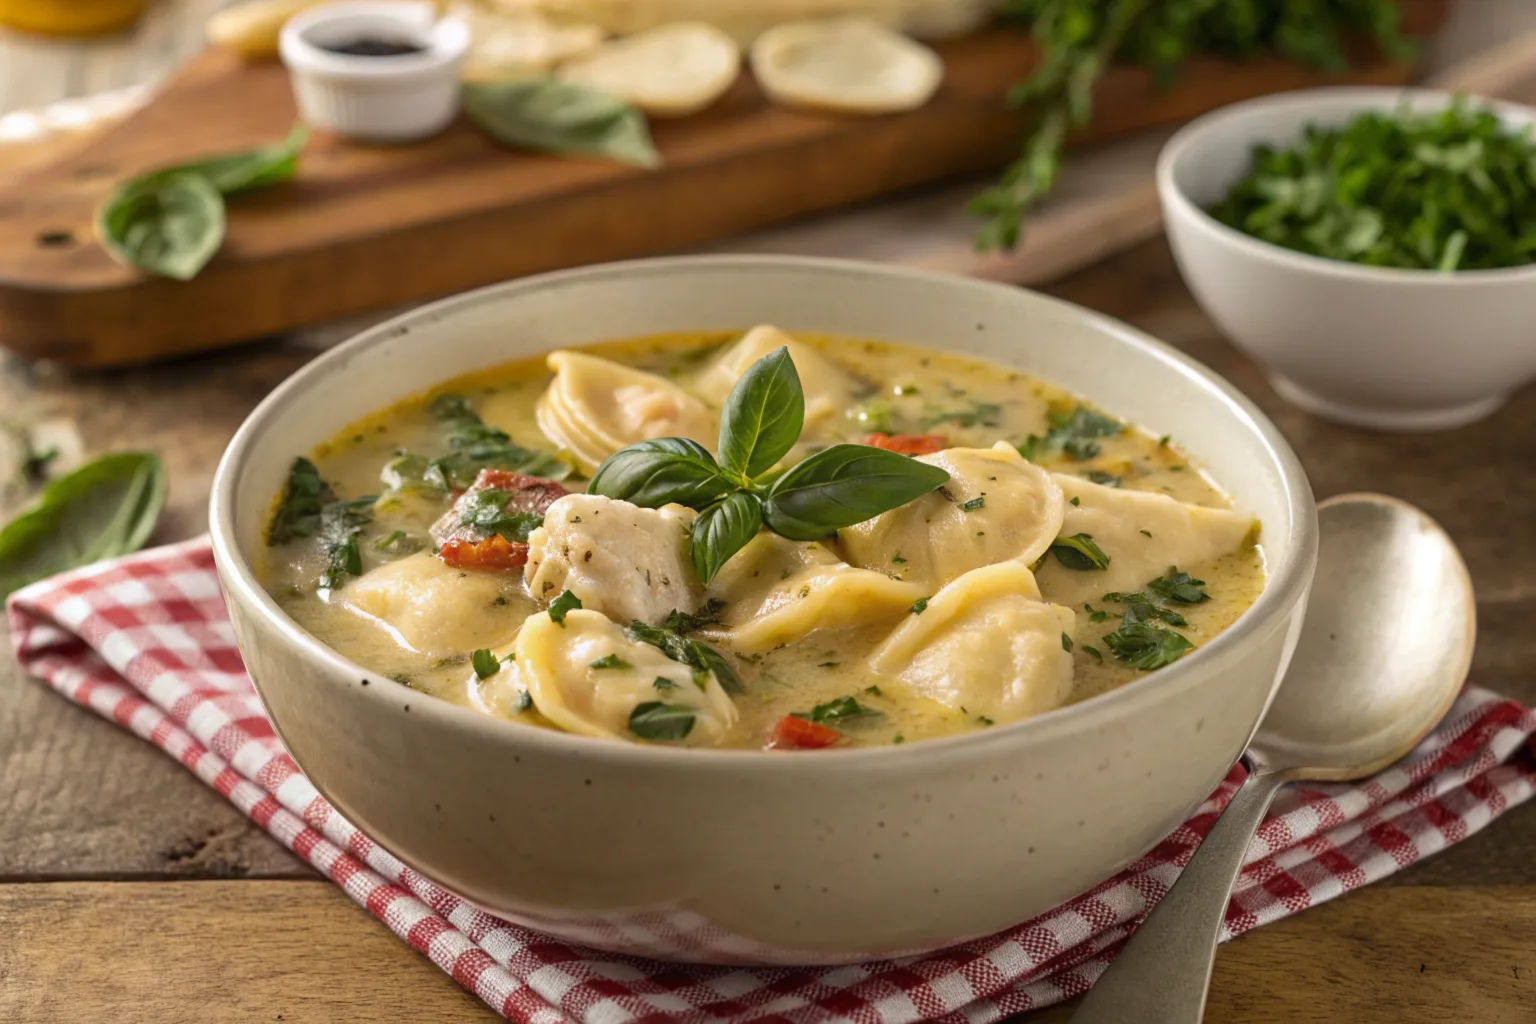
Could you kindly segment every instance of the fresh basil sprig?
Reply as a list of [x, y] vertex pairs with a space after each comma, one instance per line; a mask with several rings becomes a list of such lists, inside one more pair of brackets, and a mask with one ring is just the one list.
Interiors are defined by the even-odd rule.
[[662, 164], [643, 113], [619, 98], [577, 83], [540, 78], [527, 80], [468, 84], [463, 87], [463, 105], [470, 118], [492, 137], [503, 144], [557, 153], [596, 156], [651, 170]]
[[34, 501], [0, 530], [0, 599], [25, 585], [63, 571], [136, 551], [146, 543], [157, 521], [166, 496], [166, 479], [159, 459], [154, 453], [123, 453], [104, 456], [48, 483]]
[[309, 133], [301, 123], [279, 144], [157, 169], [122, 183], [96, 211], [96, 233], [108, 253], [120, 263], [173, 279], [188, 280], [196, 276], [219, 249], [225, 234], [225, 196], [289, 180], [296, 171], [300, 152]]
[[640, 442], [615, 452], [596, 471], [587, 492], [652, 508], [675, 502], [701, 511], [690, 530], [690, 557], [697, 575], [705, 584], [766, 525], [772, 531], [791, 540], [814, 541], [908, 503], [945, 483], [948, 472], [904, 455], [864, 445], [839, 444], [821, 451], [780, 474], [770, 472], [794, 447], [804, 423], [804, 390], [786, 347], [782, 347], [756, 361], [737, 382], [725, 404], [719, 438], [720, 464], [698, 443], [677, 437]]

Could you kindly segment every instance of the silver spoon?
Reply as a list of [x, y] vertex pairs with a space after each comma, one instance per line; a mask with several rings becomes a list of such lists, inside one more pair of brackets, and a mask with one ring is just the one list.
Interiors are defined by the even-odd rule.
[[1069, 1020], [1069, 1024], [1197, 1024], [1203, 1016], [1215, 952], [1230, 893], [1248, 847], [1280, 785], [1299, 780], [1343, 781], [1370, 776], [1406, 755], [1449, 710], [1468, 673], [1475, 637], [1475, 601], [1468, 572], [1452, 541], [1429, 516], [1405, 502], [1379, 495], [1352, 493], [1320, 504], [1321, 543], [1318, 570], [1298, 647], [1279, 690], [1247, 752], [1249, 776], [1178, 879]]

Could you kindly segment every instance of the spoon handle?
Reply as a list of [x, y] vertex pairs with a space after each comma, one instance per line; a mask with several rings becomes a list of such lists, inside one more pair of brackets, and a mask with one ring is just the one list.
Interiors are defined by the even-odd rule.
[[1282, 773], [1251, 773], [1174, 884], [1133, 935], [1120, 955], [1100, 978], [1070, 1019], [1068, 1024], [1197, 1024], [1202, 1019], [1217, 944], [1230, 894], [1247, 849], [1277, 791], [1286, 779]]

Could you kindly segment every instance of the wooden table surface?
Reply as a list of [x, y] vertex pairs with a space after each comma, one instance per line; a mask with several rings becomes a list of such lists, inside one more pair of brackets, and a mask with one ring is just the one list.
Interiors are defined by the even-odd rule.
[[[168, 757], [23, 676], [8, 656], [0, 654], [0, 1021], [9, 1022], [387, 1022], [490, 1021], [490, 1012]], [[1215, 1024], [1413, 1024], [1457, 1019], [1486, 1024], [1536, 1021], [1536, 809], [1536, 803], [1516, 809], [1467, 841], [1388, 880], [1240, 938], [1220, 950], [1207, 1020]], [[1480, 634], [1472, 678], [1485, 686], [1536, 703], [1536, 633], [1528, 625], [1536, 572], [1536, 388], [1481, 425], [1428, 438], [1383, 436], [1332, 426], [1286, 406], [1194, 306], [1160, 240], [1096, 265], [1045, 290], [1126, 320], [1179, 346], [1221, 372], [1260, 403], [1298, 449], [1320, 498], [1350, 490], [1378, 490], [1404, 497], [1437, 516], [1461, 545], [1479, 591]], [[241, 419], [278, 382], [351, 328], [342, 326], [152, 368], [107, 374], [76, 374], [0, 361], [0, 419], [52, 423], [77, 430], [87, 448], [150, 446], [163, 452], [172, 481], [170, 505], [155, 540], [167, 542], [201, 533], [212, 467]], [[0, 37], [0, 111], [140, 80], [196, 42], [187, 22], [219, 0], [172, 0], [149, 22], [148, 46], [24, 47]], [[1027, 1017], [1031, 1024], [1064, 1021], [1065, 1009]]]

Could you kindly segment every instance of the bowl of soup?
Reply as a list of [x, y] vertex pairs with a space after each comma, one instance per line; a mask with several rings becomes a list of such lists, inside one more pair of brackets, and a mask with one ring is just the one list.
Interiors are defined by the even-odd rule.
[[858, 263], [774, 257], [642, 260], [523, 279], [438, 302], [370, 330], [317, 359], [272, 393], [242, 426], [215, 475], [211, 514], [215, 558], [243, 657], [280, 737], [312, 782], [338, 810], [410, 867], [490, 912], [574, 942], [627, 953], [701, 962], [828, 963], [912, 953], [991, 933], [1045, 911], [1124, 867], [1181, 822], [1221, 780], [1255, 731], [1295, 643], [1317, 554], [1315, 510], [1304, 472], [1278, 432], [1236, 389], [1176, 351], [1108, 318], [1024, 289]]

